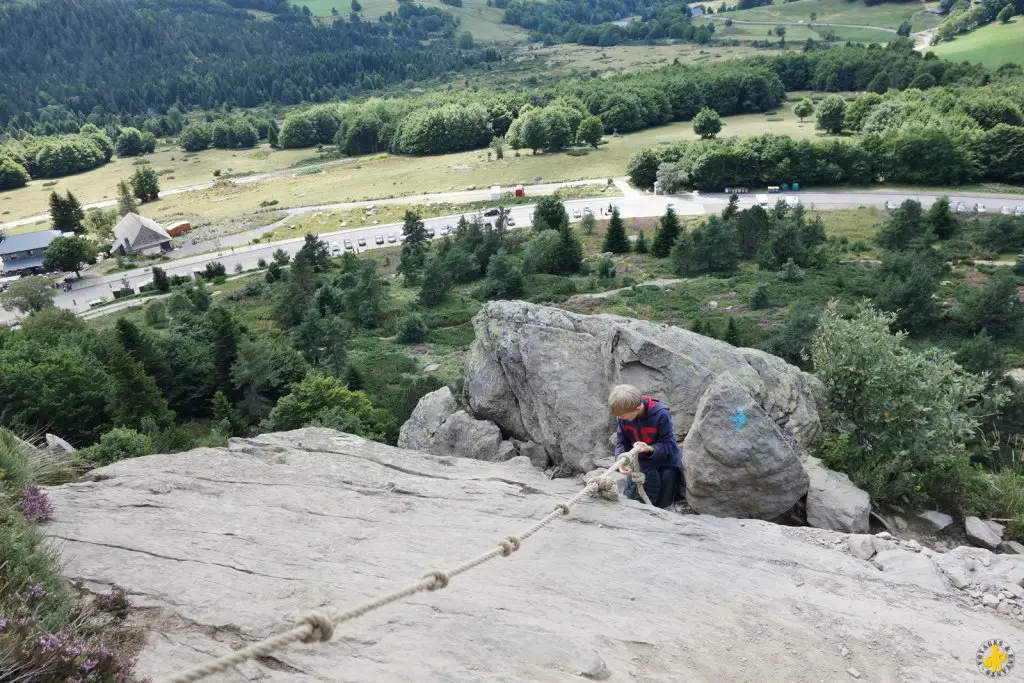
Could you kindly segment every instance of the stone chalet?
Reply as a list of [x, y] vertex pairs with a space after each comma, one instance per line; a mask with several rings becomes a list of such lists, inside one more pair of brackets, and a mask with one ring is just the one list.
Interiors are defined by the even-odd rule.
[[130, 255], [134, 254], [155, 255], [172, 249], [172, 238], [167, 231], [153, 220], [134, 213], [127, 213], [117, 224], [114, 229], [114, 239], [111, 245], [111, 255], [123, 254]]

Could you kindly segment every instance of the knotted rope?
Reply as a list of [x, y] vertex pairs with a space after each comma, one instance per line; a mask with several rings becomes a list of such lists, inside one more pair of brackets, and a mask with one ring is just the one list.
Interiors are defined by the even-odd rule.
[[498, 557], [507, 557], [520, 548], [522, 543], [558, 517], [568, 515], [573, 506], [590, 494], [614, 490], [615, 484], [610, 475], [621, 466], [626, 466], [641, 477], [637, 488], [648, 506], [650, 502], [643, 488], [643, 475], [636, 467], [638, 454], [632, 451], [622, 454], [611, 466], [574, 496], [563, 503], [556, 504], [550, 512], [516, 535], [505, 536], [493, 549], [448, 570], [433, 570], [425, 574], [416, 582], [345, 611], [340, 611], [330, 606], [306, 615], [291, 629], [170, 677], [160, 683], [193, 683], [236, 666], [246, 661], [267, 656], [277, 650], [297, 642], [308, 643], [329, 641], [337, 625], [420, 592], [445, 589], [453, 578]]

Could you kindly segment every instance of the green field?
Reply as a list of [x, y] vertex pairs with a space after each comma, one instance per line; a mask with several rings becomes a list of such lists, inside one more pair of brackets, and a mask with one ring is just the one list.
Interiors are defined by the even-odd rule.
[[[940, 22], [936, 15], [920, 11], [935, 4], [923, 5], [919, 3], [882, 3], [868, 8], [862, 1], [852, 2], [845, 0], [799, 0], [795, 2], [784, 2], [777, 0], [776, 4], [747, 10], [711, 15], [718, 20], [729, 18], [738, 21], [754, 21], [784, 24], [794, 24], [801, 21], [810, 23], [812, 12], [816, 15], [816, 22], [897, 29], [904, 20], [910, 19], [913, 31], [919, 31], [936, 26]], [[840, 40], [848, 39], [840, 31], [839, 27], [834, 27]], [[701, 3], [717, 9], [720, 3], [713, 2]], [[794, 39], [787, 35], [787, 39]]]
[[931, 49], [936, 55], [949, 60], [958, 62], [962, 61], [979, 62], [990, 68], [996, 68], [1007, 63], [1014, 63], [1024, 66], [1024, 19], [1019, 17], [1007, 24], [994, 23], [957, 38], [954, 41], [940, 44]]
[[238, 150], [211, 149], [198, 153], [185, 153], [177, 145], [164, 141], [153, 154], [138, 158], [118, 158], [94, 170], [50, 180], [33, 180], [24, 188], [0, 192], [0, 223], [46, 212], [50, 193], [72, 191], [84, 205], [117, 198], [116, 187], [120, 179], [128, 179], [138, 168], [151, 168], [159, 174], [161, 190], [166, 190], [215, 181], [214, 171], [220, 170], [222, 176], [250, 174], [288, 168], [316, 154], [309, 149], [273, 150], [265, 144], [256, 149]]
[[[785, 40], [790, 44], [805, 42], [808, 38], [818, 41], [825, 40], [826, 29], [833, 32], [838, 42], [886, 43], [894, 38], [895, 34], [882, 28], [864, 28], [830, 27], [819, 25], [775, 24], [785, 26], [786, 30]], [[696, 24], [711, 22], [715, 23], [715, 39], [733, 39], [743, 41], [768, 40], [773, 43], [777, 43], [779, 39], [774, 32], [775, 25], [763, 24], [749, 24], [735, 23], [727, 28], [720, 19], [709, 19], [699, 18]]]
[[[460, 28], [471, 32], [476, 40], [507, 42], [524, 40], [528, 33], [519, 27], [502, 24], [503, 10], [487, 6], [486, 0], [463, 0], [463, 7], [453, 7], [436, 0], [422, 0], [419, 4], [441, 8], [449, 12], [460, 20]], [[306, 2], [293, 2], [297, 5], [307, 5], [315, 15], [327, 17], [332, 16], [332, 8], [336, 8], [341, 16], [348, 16], [351, 9], [351, 0], [310, 0]], [[362, 7], [360, 15], [363, 19], [375, 19], [391, 11], [396, 12], [398, 5], [397, 0], [359, 0]]]

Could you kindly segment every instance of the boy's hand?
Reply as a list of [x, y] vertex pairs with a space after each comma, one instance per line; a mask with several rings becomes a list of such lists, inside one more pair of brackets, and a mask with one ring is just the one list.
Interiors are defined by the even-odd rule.
[[647, 453], [652, 453], [654, 449], [649, 445], [645, 443], [641, 442], [637, 442], [634, 446], [634, 448], [637, 452], [642, 454]]

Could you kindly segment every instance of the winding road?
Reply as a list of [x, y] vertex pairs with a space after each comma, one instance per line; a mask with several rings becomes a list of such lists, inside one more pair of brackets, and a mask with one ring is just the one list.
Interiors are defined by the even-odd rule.
[[[652, 218], [662, 216], [671, 201], [677, 213], [684, 216], [698, 216], [719, 212], [727, 205], [729, 196], [724, 194], [687, 193], [668, 196], [643, 193], [629, 186], [623, 178], [614, 182], [623, 192], [623, 197], [566, 200], [565, 205], [574, 222], [588, 206], [599, 219], [607, 212], [609, 201], [617, 204], [624, 218]], [[214, 261], [223, 263], [229, 274], [239, 265], [246, 270], [257, 267], [260, 258], [268, 262], [278, 248], [294, 255], [303, 245], [303, 237], [269, 243], [228, 246], [220, 252], [179, 256], [172, 261], [158, 264], [169, 274], [188, 275]], [[795, 194], [806, 208], [822, 211], [863, 207], [885, 208], [889, 201], [898, 204], [907, 199], [914, 199], [929, 207], [941, 193], [883, 189], [876, 191], [801, 192]], [[60, 292], [54, 300], [57, 306], [78, 312], [89, 311], [89, 302], [97, 300], [111, 301], [113, 291], [125, 278], [134, 289], [151, 279], [150, 266], [112, 275], [101, 275], [83, 271], [83, 278], [74, 283], [71, 292]], [[389, 247], [396, 248], [400, 245], [401, 222], [321, 233], [320, 237], [337, 253], [344, 251], [349, 240], [352, 250], [358, 252]], [[997, 212], [1004, 206], [1024, 206], [1024, 195], [973, 193], [969, 194], [947, 193], [953, 203], [963, 202], [968, 205], [986, 204], [990, 213]], [[424, 219], [426, 227], [435, 232], [435, 238], [443, 237], [443, 229], [456, 225], [460, 214]], [[530, 226], [534, 205], [512, 206], [510, 213], [516, 229]], [[739, 195], [741, 209], [756, 204], [755, 193]], [[11, 321], [22, 317], [17, 313], [0, 310], [0, 321]], [[347, 203], [345, 207], [366, 207], [383, 201]], [[292, 210], [305, 212], [323, 210], [329, 206], [319, 205]], [[443, 193], [421, 197], [433, 199], [468, 193]], [[550, 193], [567, 184], [547, 184], [544, 189]], [[772, 195], [772, 201], [788, 195]], [[595, 180], [592, 184], [603, 184], [606, 180]]]

